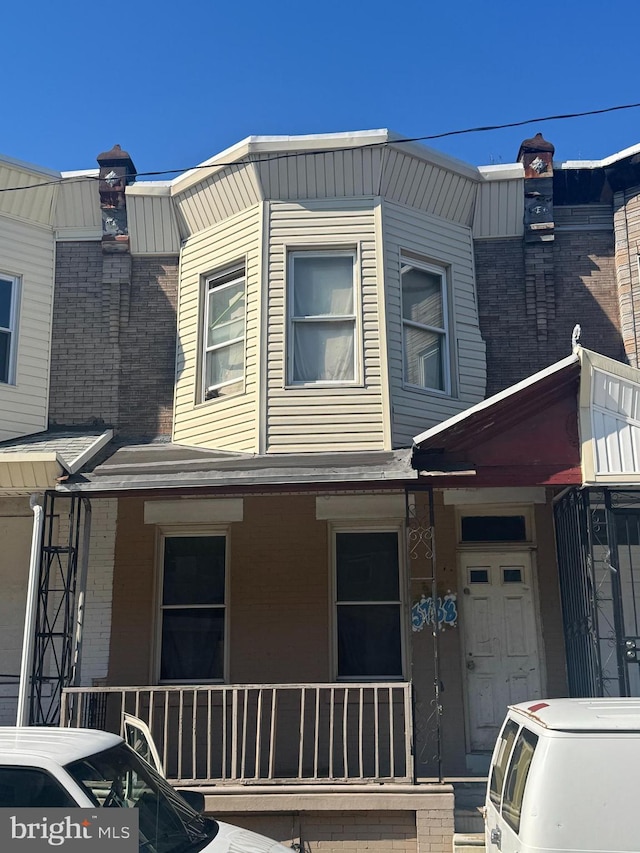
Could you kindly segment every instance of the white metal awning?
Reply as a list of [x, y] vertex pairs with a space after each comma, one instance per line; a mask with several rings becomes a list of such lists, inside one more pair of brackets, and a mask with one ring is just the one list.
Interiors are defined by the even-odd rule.
[[579, 402], [579, 418], [581, 445], [582, 478], [584, 485], [640, 485], [640, 370], [587, 350], [579, 349], [578, 353], [581, 363], [581, 372]]
[[4, 442], [0, 446], [0, 497], [26, 496], [33, 493], [55, 488], [60, 478], [78, 472], [113, 436], [112, 430], [86, 432], [68, 431], [49, 431]]

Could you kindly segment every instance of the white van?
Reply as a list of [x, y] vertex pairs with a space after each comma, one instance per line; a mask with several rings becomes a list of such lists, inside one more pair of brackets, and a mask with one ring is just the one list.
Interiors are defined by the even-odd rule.
[[187, 791], [182, 795], [175, 791], [147, 761], [155, 750], [152, 743], [146, 743], [142, 732], [129, 724], [125, 728], [127, 740], [143, 747], [144, 759], [117, 735], [95, 730], [43, 727], [0, 727], [0, 808], [33, 808], [112, 807], [137, 809], [139, 825], [139, 850], [143, 853], [280, 853], [292, 852], [276, 841], [246, 830], [201, 815], [204, 798], [199, 792]]
[[640, 699], [556, 699], [527, 702], [510, 707], [493, 752], [488, 784], [485, 811], [486, 853], [527, 853], [571, 851], [609, 853], [640, 851]]

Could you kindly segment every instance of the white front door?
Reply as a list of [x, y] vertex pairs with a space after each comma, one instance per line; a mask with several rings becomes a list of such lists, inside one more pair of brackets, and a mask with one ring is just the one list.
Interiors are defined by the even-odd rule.
[[462, 552], [460, 558], [462, 596], [457, 597], [461, 607], [460, 617], [463, 629], [468, 749], [471, 753], [492, 751], [508, 705], [540, 697], [541, 682], [534, 600], [531, 555], [527, 552]]

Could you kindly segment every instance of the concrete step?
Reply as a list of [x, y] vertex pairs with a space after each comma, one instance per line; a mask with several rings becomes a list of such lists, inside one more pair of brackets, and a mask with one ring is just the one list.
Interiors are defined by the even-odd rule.
[[484, 853], [485, 849], [485, 840], [484, 833], [462, 833], [456, 832], [453, 837], [453, 853]]
[[484, 820], [481, 812], [476, 808], [469, 809], [461, 808], [456, 808], [454, 814], [454, 825], [455, 831], [464, 834], [472, 834], [484, 832]]

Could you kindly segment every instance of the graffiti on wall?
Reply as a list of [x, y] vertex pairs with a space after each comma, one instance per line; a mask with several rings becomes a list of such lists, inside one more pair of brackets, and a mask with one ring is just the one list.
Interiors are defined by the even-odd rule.
[[419, 601], [413, 604], [411, 611], [411, 625], [414, 632], [422, 631], [425, 626], [435, 624], [435, 617], [439, 626], [457, 627], [457, 597], [455, 593], [448, 592], [444, 597], [438, 596], [435, 600], [430, 596], [422, 595]]

